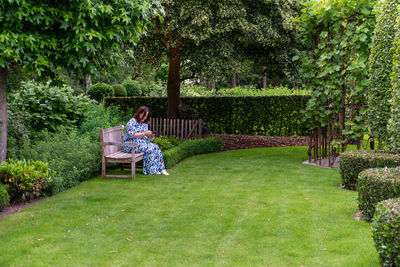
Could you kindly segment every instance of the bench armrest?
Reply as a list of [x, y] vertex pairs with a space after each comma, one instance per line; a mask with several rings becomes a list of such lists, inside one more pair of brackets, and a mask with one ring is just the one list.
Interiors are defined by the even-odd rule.
[[137, 144], [135, 143], [119, 143], [123, 146], [128, 146], [133, 148], [137, 146]]

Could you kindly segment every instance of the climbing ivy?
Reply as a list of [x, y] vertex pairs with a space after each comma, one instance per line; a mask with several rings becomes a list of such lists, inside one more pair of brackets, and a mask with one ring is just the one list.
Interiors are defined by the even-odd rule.
[[[313, 90], [312, 97], [307, 106], [306, 118], [312, 129], [326, 126], [328, 121], [328, 115], [337, 113], [343, 108], [344, 104], [358, 106], [366, 102], [365, 93], [368, 83], [368, 62], [374, 29], [376, 21], [373, 11], [376, 0], [327, 0], [325, 1], [313, 1], [306, 3], [301, 15], [298, 20], [304, 47], [309, 48], [301, 52], [301, 71], [305, 79], [305, 86]], [[364, 123], [365, 119], [365, 107], [359, 111], [347, 110], [345, 128], [342, 132], [346, 140], [355, 140], [363, 136], [365, 129]], [[334, 124], [339, 124], [340, 120], [335, 120]]]
[[395, 23], [398, 13], [399, 0], [385, 0], [380, 8], [380, 12], [374, 32], [374, 39], [369, 60], [370, 62], [370, 85], [368, 89], [368, 124], [370, 128], [371, 135], [378, 139], [380, 144], [383, 141], [387, 141], [389, 134], [387, 125], [390, 118], [390, 110], [391, 88], [392, 86], [390, 77], [392, 72], [393, 64], [393, 42], [395, 35]]

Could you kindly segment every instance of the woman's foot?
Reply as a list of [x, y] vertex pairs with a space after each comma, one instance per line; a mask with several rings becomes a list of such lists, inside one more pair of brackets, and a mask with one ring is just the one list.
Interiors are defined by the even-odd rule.
[[163, 170], [161, 170], [161, 174], [166, 175], [168, 176], [169, 174], [165, 169]]

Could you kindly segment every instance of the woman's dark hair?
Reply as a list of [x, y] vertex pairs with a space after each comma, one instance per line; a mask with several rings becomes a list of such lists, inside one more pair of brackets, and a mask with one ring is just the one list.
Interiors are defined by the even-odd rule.
[[150, 110], [149, 108], [145, 106], [142, 106], [137, 109], [137, 110], [134, 114], [134, 116], [135, 120], [139, 123], [141, 122], [140, 119], [140, 115], [143, 114], [147, 113], [148, 111], [148, 115], [146, 119], [142, 122], [146, 123], [149, 121], [150, 117]]

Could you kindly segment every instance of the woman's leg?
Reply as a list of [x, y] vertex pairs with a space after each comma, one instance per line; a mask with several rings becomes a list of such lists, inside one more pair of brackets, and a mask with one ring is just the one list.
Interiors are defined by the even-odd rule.
[[161, 172], [161, 171], [165, 169], [164, 161], [162, 155], [162, 153], [158, 146], [152, 143], [147, 143], [149, 144], [142, 144], [136, 147], [135, 149], [136, 153], [144, 153], [143, 166], [143, 173], [147, 175], [157, 174]]

